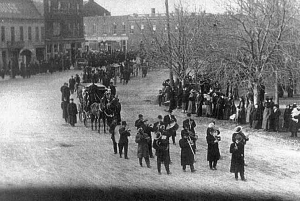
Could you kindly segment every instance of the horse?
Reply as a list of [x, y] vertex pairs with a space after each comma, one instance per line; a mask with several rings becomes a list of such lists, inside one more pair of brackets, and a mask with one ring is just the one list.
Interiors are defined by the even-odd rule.
[[96, 102], [92, 104], [90, 108], [91, 108], [90, 114], [91, 116], [91, 127], [93, 131], [94, 125], [94, 121], [95, 123], [95, 130], [97, 130], [97, 121], [98, 123], [98, 132], [100, 133], [101, 122], [101, 118], [103, 122], [104, 133], [106, 133], [106, 126], [105, 128], [106, 122], [106, 116], [105, 112], [103, 108], [104, 108], [102, 103], [98, 103]]

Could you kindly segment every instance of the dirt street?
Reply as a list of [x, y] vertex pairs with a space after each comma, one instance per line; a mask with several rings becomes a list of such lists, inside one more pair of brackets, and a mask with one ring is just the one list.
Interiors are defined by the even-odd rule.
[[[133, 78], [128, 85], [117, 84], [117, 90], [122, 106], [122, 119], [127, 121], [132, 130], [129, 145], [129, 161], [113, 153], [112, 142], [108, 133], [104, 134], [101, 127], [101, 134], [84, 127], [83, 123], [78, 122], [75, 127], [68, 126], [62, 118], [60, 86], [72, 76], [80, 71], [71, 71], [49, 75], [41, 75], [26, 79], [11, 80], [0, 82], [0, 103], [1, 107], [0, 124], [0, 200], [132, 200], [300, 200], [300, 153], [299, 140], [286, 137], [278, 137], [272, 133], [256, 132], [247, 129], [246, 134], [251, 134], [245, 149], [245, 158], [247, 165], [244, 170], [248, 182], [235, 181], [233, 174], [229, 173], [230, 159], [229, 149], [234, 124], [223, 121], [217, 121], [216, 125], [220, 128], [222, 140], [219, 144], [222, 159], [218, 163], [218, 171], [210, 171], [206, 159], [206, 129], [210, 119], [193, 117], [197, 124], [196, 131], [199, 136], [197, 144], [199, 150], [196, 155], [196, 173], [183, 172], [180, 165], [179, 130], [177, 134], [177, 145], [170, 145], [171, 159], [173, 163], [170, 167], [172, 175], [167, 175], [162, 166], [162, 175], [157, 175], [156, 159], [151, 159], [151, 169], [139, 166], [136, 154], [137, 145], [134, 141], [135, 135], [134, 121], [140, 113], [144, 114], [145, 118], [154, 123], [158, 114], [165, 115], [164, 108], [155, 104], [156, 96], [163, 80], [167, 78], [168, 74], [166, 70], [149, 72], [146, 78]], [[186, 115], [177, 110], [175, 114], [181, 127]]]

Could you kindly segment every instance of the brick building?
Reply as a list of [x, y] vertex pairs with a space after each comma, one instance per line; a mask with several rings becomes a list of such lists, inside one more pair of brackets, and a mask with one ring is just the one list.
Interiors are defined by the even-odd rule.
[[156, 14], [154, 9], [152, 9], [152, 13], [144, 15], [136, 15], [138, 14], [119, 16], [94, 16], [84, 17], [84, 25], [86, 45], [86, 49], [93, 50], [105, 50], [109, 51], [118, 50], [124, 51], [124, 52], [132, 50], [139, 50], [141, 44], [144, 40], [147, 35], [152, 31], [156, 31], [165, 28], [165, 14]]
[[0, 5], [0, 25], [1, 29], [0, 52], [0, 69], [2, 68], [6, 70], [10, 68], [17, 69], [21, 61], [28, 64], [30, 62], [36, 60], [43, 60], [45, 55], [44, 36], [45, 36], [43, 19], [31, 0], [1, 0]]
[[46, 31], [45, 38], [47, 59], [54, 58], [59, 58], [64, 56], [69, 59], [73, 62], [75, 61], [75, 57], [78, 52], [81, 48], [84, 41], [83, 26], [83, 0], [44, 0], [44, 11], [45, 29]]

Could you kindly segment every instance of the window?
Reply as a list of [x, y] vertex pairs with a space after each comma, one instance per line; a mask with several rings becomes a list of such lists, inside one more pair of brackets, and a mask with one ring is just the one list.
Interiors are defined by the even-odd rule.
[[35, 40], [38, 41], [39, 41], [40, 37], [38, 36], [40, 35], [39, 32], [39, 27], [36, 27], [35, 30]]
[[11, 42], [14, 42], [15, 40], [15, 27], [11, 27]]
[[134, 32], [134, 25], [131, 25], [130, 29], [130, 33], [133, 34]]
[[60, 35], [61, 29], [60, 23], [57, 22], [53, 22], [53, 36], [59, 36]]
[[126, 34], [126, 26], [124, 22], [122, 24], [122, 33], [125, 34]]
[[142, 23], [141, 25], [141, 31], [145, 30], [144, 29], [144, 25]]
[[114, 22], [113, 27], [113, 34], [117, 34], [117, 26]]
[[103, 25], [103, 34], [107, 34], [107, 26], [105, 22]]
[[23, 26], [20, 26], [20, 41], [24, 41], [24, 33]]
[[48, 3], [48, 11], [51, 12], [51, 0], [49, 0]]
[[92, 33], [95, 34], [96, 32], [96, 24], [94, 22], [92, 29]]
[[28, 40], [31, 41], [32, 39], [32, 28], [30, 27], [28, 27]]
[[3, 26], [1, 26], [1, 41], [4, 42], [5, 42], [5, 27]]
[[41, 27], [41, 40], [44, 41], [45, 37], [45, 27]]

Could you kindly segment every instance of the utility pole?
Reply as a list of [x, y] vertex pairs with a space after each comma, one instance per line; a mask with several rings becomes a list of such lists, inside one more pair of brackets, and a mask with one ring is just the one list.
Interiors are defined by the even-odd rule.
[[168, 0], [165, 0], [166, 13], [167, 21], [167, 28], [168, 44], [168, 55], [169, 53], [168, 61], [169, 59], [168, 63], [168, 67], [170, 71], [170, 84], [172, 88], [174, 85], [173, 75], [172, 62], [172, 52], [170, 31], [170, 24], [169, 11], [169, 7]]

